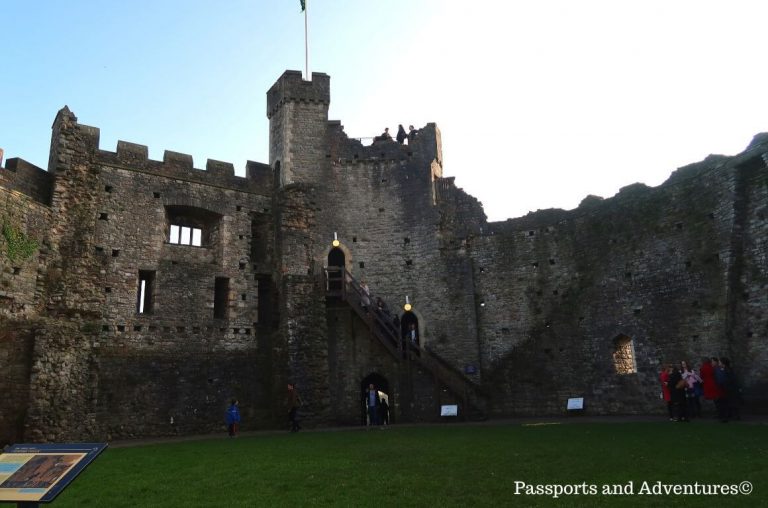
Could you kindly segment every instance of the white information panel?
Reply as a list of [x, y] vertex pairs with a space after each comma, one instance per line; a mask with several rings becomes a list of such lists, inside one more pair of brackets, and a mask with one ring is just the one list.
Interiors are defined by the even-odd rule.
[[567, 404], [567, 410], [582, 410], [583, 408], [583, 401], [584, 401], [583, 397], [579, 398], [569, 398]]
[[442, 405], [441, 408], [441, 416], [457, 416], [458, 410], [458, 406], [456, 405]]

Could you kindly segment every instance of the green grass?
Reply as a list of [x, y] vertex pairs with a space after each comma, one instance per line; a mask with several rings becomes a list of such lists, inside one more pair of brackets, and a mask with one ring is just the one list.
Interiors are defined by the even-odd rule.
[[[342, 506], [356, 507], [423, 506], [429, 507], [476, 506], [768, 506], [768, 425], [704, 422], [686, 424], [658, 423], [580, 423], [534, 426], [511, 425], [391, 427], [386, 430], [358, 430], [255, 436], [108, 449], [54, 501], [53, 507], [128, 507]], [[581, 496], [515, 495], [515, 480], [535, 484], [585, 484], [598, 486], [633, 482], [637, 493], [643, 481], [673, 484], [737, 484], [748, 479], [755, 487], [751, 495], [685, 496]]]

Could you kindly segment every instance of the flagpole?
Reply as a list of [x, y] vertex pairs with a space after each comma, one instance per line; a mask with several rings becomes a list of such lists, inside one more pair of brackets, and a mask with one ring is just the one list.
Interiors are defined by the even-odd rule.
[[305, 0], [304, 4], [305, 32], [305, 72], [306, 80], [311, 81], [311, 78], [309, 74], [308, 65], [308, 36], [307, 9], [307, 5], [309, 2]]

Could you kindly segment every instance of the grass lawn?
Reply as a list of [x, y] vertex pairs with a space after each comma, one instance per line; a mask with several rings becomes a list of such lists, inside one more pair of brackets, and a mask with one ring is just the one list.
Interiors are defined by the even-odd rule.
[[[696, 422], [690, 424], [646, 423], [578, 423], [525, 426], [517, 424], [468, 426], [450, 425], [361, 430], [267, 434], [229, 439], [223, 435], [220, 439], [108, 449], [54, 501], [53, 507], [131, 507], [342, 506], [357, 507], [416, 506], [422, 507], [479, 506], [768, 506], [768, 426], [763, 424]], [[645, 481], [651, 489], [655, 484], [738, 484], [749, 480], [753, 486], [752, 495], [639, 495]], [[532, 485], [577, 485], [597, 488], [596, 495], [531, 495], [516, 481]], [[626, 485], [633, 481], [634, 495], [602, 495], [603, 485]]]

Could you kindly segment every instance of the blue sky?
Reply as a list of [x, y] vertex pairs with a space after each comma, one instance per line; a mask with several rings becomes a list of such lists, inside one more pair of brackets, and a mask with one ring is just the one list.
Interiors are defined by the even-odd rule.
[[[483, 202], [492, 221], [518, 216], [539, 208], [574, 208], [588, 193], [609, 197], [622, 187], [638, 181], [657, 186], [677, 167], [700, 160], [710, 153], [737, 154], [757, 132], [768, 131], [768, 75], [764, 62], [764, 21], [768, 16], [768, 2], [747, 0], [711, 1], [510, 1], [391, 0], [385, 3], [344, 0], [308, 0], [310, 27], [310, 70], [329, 73], [332, 85], [331, 118], [341, 120], [351, 137], [371, 136], [402, 124], [436, 122], [443, 134], [444, 174]], [[0, 0], [0, 60], [4, 70], [0, 86], [0, 145], [9, 157], [20, 157], [45, 168], [52, 120], [66, 103], [82, 123], [101, 128], [101, 149], [114, 150], [118, 139], [149, 145], [150, 157], [160, 160], [165, 149], [192, 154], [197, 168], [209, 158], [232, 162], [241, 172], [247, 160], [269, 162], [265, 92], [285, 69], [304, 69], [303, 19], [298, 0], [229, 0], [225, 2], [166, 0], [115, 2], [91, 0]]]

